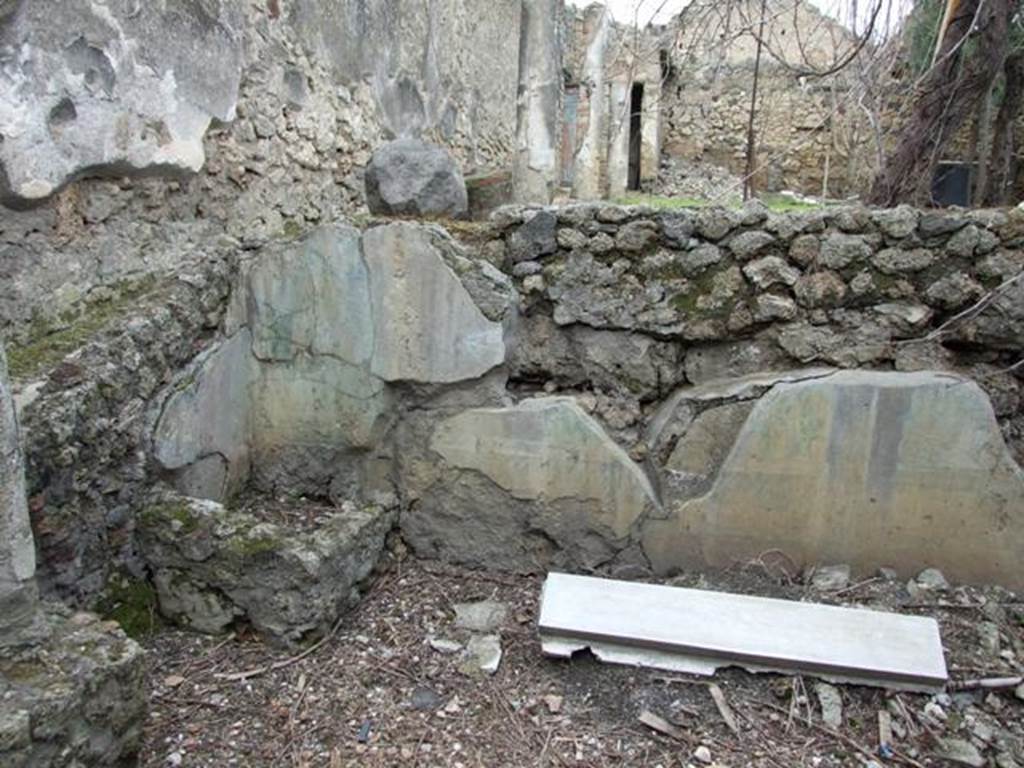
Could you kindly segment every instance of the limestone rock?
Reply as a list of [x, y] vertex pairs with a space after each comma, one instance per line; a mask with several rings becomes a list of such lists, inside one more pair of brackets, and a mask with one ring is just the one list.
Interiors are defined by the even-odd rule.
[[550, 562], [592, 566], [612, 560], [628, 543], [638, 520], [659, 508], [653, 488], [642, 471], [571, 398], [536, 398], [512, 407], [467, 410], [440, 423], [430, 439], [430, 448], [443, 462], [421, 486], [409, 489], [420, 501], [402, 517], [403, 533], [420, 555], [444, 557], [468, 563], [528, 570]]
[[142, 746], [147, 704], [146, 669], [144, 651], [112, 622], [104, 622], [88, 614], [78, 614], [70, 618], [51, 608], [45, 617], [47, 640], [38, 644], [0, 654], [0, 682], [4, 690], [0, 713], [0, 766], [51, 766], [55, 768], [100, 768], [116, 765], [135, 765]]
[[795, 285], [800, 278], [800, 272], [778, 256], [768, 256], [749, 263], [743, 267], [743, 272], [756, 288], [763, 290], [778, 285], [789, 287]]
[[714, 488], [704, 496], [672, 505], [670, 520], [648, 520], [643, 531], [645, 550], [659, 572], [700, 563], [726, 565], [778, 546], [800, 564], [826, 559], [848, 562], [858, 571], [871, 572], [880, 566], [897, 564], [904, 573], [935, 563], [961, 581], [996, 583], [1018, 590], [1022, 583], [1016, 564], [1024, 554], [1024, 522], [1018, 512], [1024, 508], [1024, 474], [1009, 455], [986, 396], [976, 384], [948, 374], [932, 373], [898, 374], [848, 371], [810, 380], [776, 385], [757, 402], [718, 472]]
[[154, 457], [164, 469], [176, 473], [175, 484], [182, 492], [219, 501], [239, 488], [248, 476], [249, 448], [249, 383], [251, 379], [251, 336], [248, 330], [243, 330], [204, 353], [193, 365], [181, 383], [177, 385], [163, 405], [152, 439]]
[[456, 627], [476, 632], [494, 632], [500, 628], [506, 617], [508, 610], [505, 604], [490, 600], [471, 603], [455, 603], [454, 608], [456, 614], [455, 623]]
[[79, 175], [102, 173], [197, 172], [205, 162], [203, 138], [212, 120], [229, 121], [234, 118], [242, 67], [242, 2], [227, 0], [205, 8], [195, 4], [170, 5], [155, 3], [99, 5], [81, 0], [70, 0], [58, 4], [24, 3], [0, 20], [0, 45], [6, 53], [0, 88], [0, 112], [5, 126], [0, 155], [4, 170], [2, 195], [6, 203], [21, 204], [42, 200]]
[[564, 264], [548, 287], [548, 295], [554, 303], [554, 320], [560, 325], [583, 324], [604, 329], [622, 329], [668, 335], [680, 332], [684, 326], [682, 314], [663, 285], [647, 284], [630, 272], [630, 264], [622, 259], [610, 265], [598, 260], [589, 252], [574, 252], [566, 257]]
[[965, 740], [945, 737], [938, 740], [933, 753], [942, 759], [958, 765], [970, 766], [972, 768], [984, 768], [988, 763], [976, 747], [970, 742]]
[[[986, 309], [977, 316], [958, 326], [954, 331], [955, 338], [961, 340], [1016, 352], [1024, 347], [1024, 280], [1020, 280], [1005, 287]], [[972, 288], [968, 287], [968, 292], [977, 292]]]
[[925, 298], [933, 305], [942, 309], [951, 310], [961, 308], [976, 301], [984, 295], [985, 289], [980, 284], [963, 273], [958, 271], [944, 277], [929, 287], [925, 294]]
[[775, 237], [767, 232], [756, 230], [740, 233], [729, 240], [728, 246], [737, 259], [744, 261], [754, 258], [775, 242]]
[[755, 300], [754, 319], [759, 322], [767, 322], [779, 320], [791, 320], [795, 318], [798, 312], [796, 304], [789, 297], [768, 293], [759, 295]]
[[374, 333], [371, 373], [386, 381], [410, 381], [444, 383], [477, 378], [505, 361], [505, 348], [502, 325], [486, 318], [459, 278], [444, 261], [425, 229], [417, 225], [397, 223], [369, 230], [364, 236], [364, 255], [370, 277], [370, 299]]
[[678, 259], [678, 263], [683, 274], [692, 277], [700, 274], [708, 268], [721, 262], [723, 258], [722, 250], [713, 244], [703, 244], [692, 250], [681, 254]]
[[918, 272], [932, 265], [935, 260], [935, 253], [929, 250], [922, 248], [907, 250], [896, 248], [889, 248], [878, 252], [872, 260], [873, 265], [880, 271], [889, 275]]
[[216, 502], [170, 497], [155, 500], [139, 514], [139, 541], [143, 556], [156, 575], [155, 581], [162, 613], [168, 618], [205, 633], [224, 631], [236, 618], [243, 617], [272, 640], [292, 644], [300, 642], [311, 633], [326, 632], [341, 613], [354, 605], [360, 584], [370, 575], [384, 548], [384, 540], [394, 521], [393, 512], [376, 506], [360, 507], [349, 502], [307, 531], [297, 531], [277, 523], [264, 521], [248, 510], [229, 510]]
[[493, 675], [498, 671], [503, 653], [499, 635], [479, 635], [471, 638], [468, 643], [466, 649], [467, 658], [461, 668], [469, 675], [481, 673]]
[[821, 708], [822, 720], [825, 725], [833, 729], [840, 729], [843, 723], [843, 708], [842, 699], [839, 689], [826, 683], [819, 682], [815, 684], [815, 692]]
[[35, 578], [36, 563], [34, 542], [27, 506], [23, 456], [14, 406], [8, 380], [6, 356], [0, 345], [0, 614], [4, 618], [0, 622], [0, 647], [25, 643], [37, 639], [40, 633], [38, 594]]
[[918, 232], [925, 238], [949, 234], [953, 233], [964, 227], [968, 222], [963, 215], [956, 213], [934, 212], [922, 213], [918, 227]]
[[682, 248], [687, 245], [694, 231], [695, 222], [693, 214], [688, 211], [673, 211], [661, 214], [658, 219], [664, 241], [670, 246], [676, 248]]
[[835, 270], [841, 270], [851, 265], [866, 261], [871, 256], [872, 248], [863, 236], [857, 235], [834, 233], [825, 238], [821, 245], [819, 260], [823, 266]]
[[943, 572], [936, 568], [926, 568], [917, 575], [915, 582], [918, 587], [925, 590], [931, 590], [940, 591], [948, 589], [950, 586]]
[[[529, 261], [534, 261], [556, 252], [558, 247], [560, 234], [557, 230], [557, 219], [553, 213], [541, 210], [537, 212], [513, 232], [509, 239], [509, 260], [514, 264]], [[571, 232], [580, 235], [576, 230], [563, 230], [563, 232]], [[586, 237], [579, 235], [585, 242]]]
[[802, 306], [810, 308], [834, 307], [842, 304], [847, 292], [847, 287], [840, 277], [833, 272], [825, 270], [801, 277], [793, 289], [798, 302]]
[[895, 208], [875, 211], [871, 214], [872, 220], [884, 234], [894, 239], [900, 239], [911, 236], [917, 228], [920, 212], [910, 206], [902, 205]]
[[383, 215], [404, 215], [424, 217], [462, 217], [468, 211], [468, 198], [464, 178], [455, 161], [446, 149], [413, 138], [401, 138], [386, 144], [375, 151], [365, 173], [367, 203], [372, 213]]
[[851, 567], [845, 563], [836, 565], [822, 566], [813, 569], [810, 582], [815, 589], [821, 591], [834, 591], [843, 589], [849, 585], [851, 577]]
[[626, 253], [638, 253], [643, 251], [655, 242], [658, 234], [654, 222], [640, 220], [628, 223], [621, 228], [616, 237], [616, 249]]
[[789, 257], [793, 262], [806, 269], [812, 266], [819, 258], [821, 247], [821, 242], [818, 237], [812, 234], [804, 234], [795, 238], [790, 246], [789, 253]]

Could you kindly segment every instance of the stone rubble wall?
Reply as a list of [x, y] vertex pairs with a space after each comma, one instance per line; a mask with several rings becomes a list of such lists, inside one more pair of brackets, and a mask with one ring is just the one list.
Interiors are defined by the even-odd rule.
[[118, 562], [138, 571], [133, 532], [136, 506], [155, 479], [150, 466], [148, 441], [153, 417], [150, 408], [154, 397], [197, 355], [222, 322], [229, 290], [229, 256], [219, 251], [205, 251], [197, 262], [174, 278], [145, 286], [127, 303], [109, 302], [93, 306], [78, 322], [82, 337], [67, 339], [72, 348], [65, 351], [58, 342], [64, 337], [50, 337], [24, 347], [12, 347], [11, 360], [20, 363], [11, 373], [23, 381], [15, 395], [23, 431], [30, 512], [40, 554], [40, 580], [46, 591], [78, 603], [102, 590], [111, 566]]
[[35, 579], [35, 552], [26, 499], [24, 462], [4, 351], [0, 345], [0, 609], [0, 762], [4, 766], [104, 766], [137, 762], [147, 702], [142, 649], [122, 632], [116, 622], [103, 622], [91, 614], [72, 614], [61, 605], [41, 603]]
[[[1023, 215], [1019, 212], [930, 213], [837, 208], [781, 215], [760, 207], [665, 212], [589, 203], [559, 208], [503, 208], [485, 224], [460, 225], [458, 242], [436, 225], [377, 222], [365, 230], [328, 226], [245, 253], [165, 312], [194, 319], [161, 328], [128, 317], [49, 371], [38, 399], [24, 406], [34, 520], [40, 538], [43, 581], [81, 599], [100, 588], [110, 563], [131, 564], [140, 575], [155, 565], [136, 555], [134, 528], [152, 485], [166, 482], [193, 496], [227, 501], [239, 490], [399, 509], [398, 528], [417, 554], [488, 567], [533, 571], [554, 567], [628, 575], [723, 563], [769, 541], [806, 565], [819, 555], [849, 561], [858, 569], [939, 565], [958, 578], [1015, 585], [1008, 559], [1020, 556], [1024, 484], [1017, 462], [1024, 456], [1024, 412], [1018, 363], [1024, 344]], [[765, 512], [732, 518], [715, 510], [741, 507], [730, 478], [749, 476], [746, 492], [759, 482], [748, 457], [803, 443], [817, 447], [791, 469], [811, 491], [796, 501], [778, 496]], [[844, 550], [841, 524], [822, 525], [832, 506], [874, 531], [871, 552]], [[156, 368], [122, 352], [133, 339], [163, 339], [170, 328], [173, 350]], [[923, 339], [997, 287], [984, 310], [929, 341]], [[871, 416], [848, 461], [838, 452], [860, 412]], [[835, 498], [860, 499], [868, 482], [867, 509], [835, 506]], [[805, 510], [807, 519], [783, 521], [787, 504]], [[926, 449], [929, 434], [950, 445], [944, 453]], [[743, 435], [774, 435], [767, 448]], [[940, 524], [922, 524], [922, 503]], [[991, 548], [992, 558], [975, 558], [978, 545]], [[866, 369], [849, 380], [841, 369]], [[923, 492], [942, 477], [936, 496]], [[786, 461], [764, 470], [784, 474]]]
[[581, 377], [560, 359], [578, 333], [639, 334], [662, 347], [659, 354], [675, 372], [660, 382], [653, 371], [633, 382], [624, 373], [618, 385], [644, 404], [665, 396], [673, 387], [765, 371], [817, 365], [909, 371], [932, 368], [958, 371], [978, 379], [990, 394], [1007, 436], [1021, 456], [1021, 395], [1019, 379], [1004, 370], [1017, 362], [1024, 343], [1024, 280], [1009, 284], [978, 317], [953, 325], [937, 340], [921, 340], [1024, 269], [1024, 214], [1018, 211], [920, 212], [908, 207], [877, 211], [842, 207], [776, 215], [757, 203], [741, 209], [716, 208], [670, 211], [596, 204], [549, 209], [505, 208], [491, 217], [496, 235], [481, 246], [481, 252], [514, 276], [522, 301], [525, 330], [510, 354], [510, 378], [556, 387]]
[[[18, 1], [0, 20], [0, 121], [4, 126], [3, 161], [6, 202], [20, 209], [0, 209], [0, 336], [20, 342], [66, 325], [90, 303], [146, 276], [172, 274], [197, 249], [227, 237], [245, 249], [364, 211], [362, 169], [382, 139], [415, 134], [451, 149], [466, 176], [512, 167], [515, 144], [521, 10], [519, 0], [499, 0], [487, 6], [488, 23], [480, 24], [478, 4], [465, 0], [379, 3], [302, 0], [287, 3], [141, 4], [98, 5], [71, 0], [58, 6]], [[81, 37], [64, 40], [67, 29], [82, 30]]]

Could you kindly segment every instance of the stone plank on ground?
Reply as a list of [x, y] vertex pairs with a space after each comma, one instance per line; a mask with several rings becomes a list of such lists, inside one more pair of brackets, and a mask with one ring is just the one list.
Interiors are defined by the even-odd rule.
[[608, 661], [708, 674], [723, 666], [740, 666], [751, 670], [810, 674], [833, 680], [909, 690], [941, 690], [948, 678], [938, 624], [934, 619], [792, 601], [551, 573], [544, 586], [539, 626], [545, 654], [561, 657], [586, 648]]

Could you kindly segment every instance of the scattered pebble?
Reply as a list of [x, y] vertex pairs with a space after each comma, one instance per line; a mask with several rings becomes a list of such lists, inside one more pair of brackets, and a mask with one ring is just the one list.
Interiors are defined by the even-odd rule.
[[941, 571], [935, 568], [928, 568], [923, 571], [916, 577], [915, 582], [919, 588], [939, 591], [948, 589], [950, 585]]
[[829, 727], [833, 729], [839, 729], [843, 722], [843, 707], [841, 694], [837, 688], [826, 683], [819, 682], [815, 686], [815, 690], [822, 712], [822, 720]]
[[504, 621], [507, 614], [507, 606], [499, 602], [486, 600], [472, 603], [457, 603], [454, 607], [456, 613], [455, 626], [461, 628], [476, 632], [492, 632], [498, 629]]
[[558, 714], [561, 712], [563, 704], [563, 697], [556, 695], [545, 695], [543, 700], [548, 710], [552, 714]]
[[410, 702], [412, 709], [419, 711], [429, 711], [437, 708], [442, 704], [442, 699], [436, 692], [429, 688], [423, 686], [419, 686], [413, 690]]
[[934, 751], [936, 756], [957, 764], [970, 766], [974, 768], [984, 768], [986, 761], [977, 748], [968, 741], [960, 739], [943, 738], [938, 740]]
[[498, 671], [502, 656], [502, 650], [499, 637], [495, 635], [482, 635], [473, 637], [469, 642], [466, 649], [468, 657], [462, 668], [470, 674], [481, 671], [492, 676]]
[[432, 636], [428, 638], [428, 643], [431, 648], [439, 653], [448, 654], [453, 654], [462, 651], [464, 647], [461, 643], [455, 641], [442, 638], [437, 638]]
[[712, 763], [712, 756], [709, 748], [701, 744], [694, 752], [693, 757], [700, 762], [706, 764]]
[[811, 586], [818, 591], [838, 591], [849, 586], [851, 578], [851, 569], [849, 565], [843, 564], [816, 567], [811, 576]]

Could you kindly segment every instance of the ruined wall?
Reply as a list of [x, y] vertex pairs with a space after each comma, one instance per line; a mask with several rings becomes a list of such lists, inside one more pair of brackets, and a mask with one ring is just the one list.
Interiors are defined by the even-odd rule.
[[[0, 334], [9, 339], [37, 338], [76, 315], [91, 302], [129, 289], [144, 276], [174, 273], [221, 239], [249, 249], [281, 234], [363, 212], [361, 174], [373, 148], [392, 136], [416, 133], [451, 148], [466, 175], [511, 167], [515, 144], [521, 10], [519, 0], [501, 0], [488, 6], [486, 23], [480, 23], [479, 6], [466, 0], [319, 3], [310, 1], [279, 3], [143, 4], [137, 13], [75, 1], [61, 4], [57, 18], [46, 4], [20, 2], [0, 23], [0, 119], [6, 202], [31, 210], [0, 210]], [[82, 35], [68, 41], [59, 30], [82, 30]]]
[[[802, 70], [825, 70], [851, 52], [855, 43], [852, 34], [808, 4], [768, 3], [756, 121], [758, 164], [755, 182], [760, 190], [775, 191], [787, 189], [820, 196], [826, 189], [832, 198], [856, 194], [869, 179], [875, 137], [858, 104], [859, 84], [854, 75], [863, 66], [857, 61], [838, 75], [822, 78], [800, 76]], [[747, 134], [756, 50], [755, 34], [760, 16], [760, 3], [745, 2], [728, 4], [692, 3], [673, 26], [674, 42], [670, 50], [671, 73], [664, 86], [663, 107], [664, 150], [667, 155], [714, 164], [741, 175], [745, 171]]]
[[583, 10], [568, 7], [565, 14], [566, 35], [563, 58], [567, 92], [576, 94], [575, 108], [564, 116], [561, 153], [563, 182], [572, 187], [573, 198], [584, 200], [622, 197], [629, 185], [632, 120], [634, 113], [631, 97], [634, 85], [643, 87], [642, 101], [635, 114], [639, 122], [638, 170], [640, 183], [652, 183], [657, 177], [660, 165], [662, 124], [661, 103], [662, 80], [661, 53], [663, 44], [661, 28], [639, 29], [615, 22], [602, 5], [592, 5]]
[[[955, 214], [835, 209], [777, 216], [758, 206], [673, 213], [596, 204], [553, 209], [502, 208], [488, 225], [466, 226], [462, 246], [436, 227], [380, 223], [365, 231], [329, 226], [298, 239], [281, 238], [202, 278], [191, 276], [139, 318], [120, 317], [79, 353], [44, 357], [41, 389], [22, 390], [33, 520], [40, 541], [42, 582], [70, 597], [88, 598], [114, 562], [147, 573], [135, 547], [135, 525], [154, 482], [166, 482], [189, 494], [224, 500], [240, 489], [399, 509], [400, 532], [420, 555], [508, 569], [585, 568], [621, 573], [731, 562], [780, 535], [793, 560], [844, 559], [865, 570], [885, 563], [907, 571], [937, 563], [957, 579], [1007, 582], [1006, 558], [1019, 557], [1023, 478], [1012, 457], [1024, 458], [1024, 412], [1018, 362], [1024, 330], [1020, 281], [1009, 283], [980, 315], [923, 340], [986, 292], [1021, 274], [1024, 225], [1020, 212]], [[771, 437], [768, 447], [749, 444], [754, 457], [804, 444], [818, 452], [763, 469], [803, 479], [780, 485], [768, 512], [730, 518], [713, 510], [757, 508], [742, 492], [763, 482], [719, 483], [757, 473], [733, 447], [759, 434]], [[859, 471], [880, 491], [846, 509], [835, 498], [861, 499]], [[865, 424], [871, 427], [840, 456], [833, 451]], [[843, 511], [844, 526], [822, 523], [833, 508]], [[943, 452], [929, 452], [929, 435], [942, 435]], [[791, 488], [813, 489], [798, 503], [785, 494]], [[869, 551], [850, 549], [846, 540], [872, 542]], [[839, 462], [854, 474], [820, 472]], [[869, 369], [850, 380], [836, 369]], [[808, 519], [779, 516], [796, 508]], [[977, 559], [977, 545], [995, 554]]]

